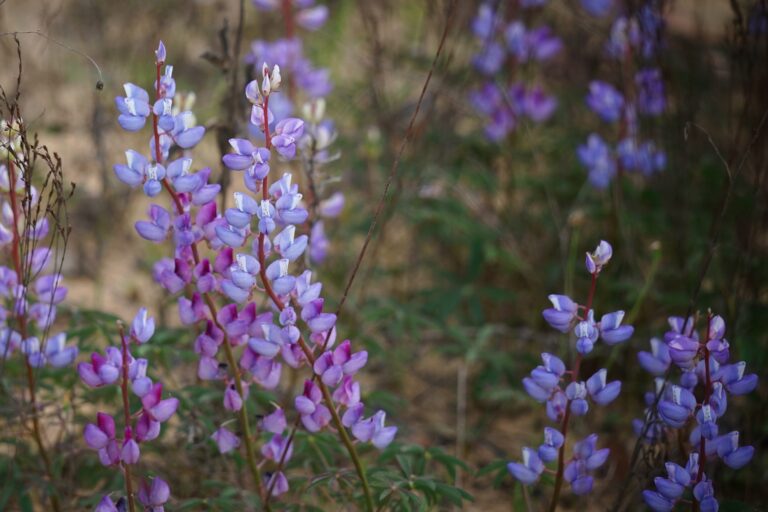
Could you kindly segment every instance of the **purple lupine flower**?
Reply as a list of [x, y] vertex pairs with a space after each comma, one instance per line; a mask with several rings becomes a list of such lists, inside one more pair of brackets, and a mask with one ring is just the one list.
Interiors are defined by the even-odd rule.
[[555, 329], [564, 333], [568, 332], [571, 328], [573, 321], [576, 317], [578, 309], [578, 305], [568, 297], [564, 295], [559, 295], [553, 294], [548, 297], [553, 306], [543, 311], [542, 315], [547, 322]]
[[568, 401], [564, 392], [557, 388], [555, 391], [546, 402], [546, 411], [547, 415], [552, 421], [557, 422], [562, 420], [568, 407]]
[[31, 366], [35, 368], [40, 368], [48, 364], [54, 368], [62, 368], [71, 364], [76, 358], [78, 354], [78, 348], [75, 346], [65, 346], [66, 340], [66, 334], [62, 332], [50, 337], [45, 343], [44, 351], [40, 351], [40, 341], [36, 338], [29, 338], [21, 343], [22, 352], [26, 355]]
[[149, 209], [150, 221], [138, 221], [135, 225], [136, 230], [141, 237], [147, 240], [155, 242], [161, 242], [167, 237], [171, 224], [171, 217], [167, 210], [157, 204], [152, 204]]
[[560, 431], [549, 427], [545, 427], [544, 432], [544, 443], [538, 448], [538, 455], [543, 462], [551, 462], [557, 459], [559, 448], [564, 444], [564, 437]]
[[345, 198], [344, 194], [340, 192], [336, 192], [329, 197], [321, 201], [318, 205], [318, 214], [323, 217], [332, 218], [339, 216], [345, 204]]
[[491, 41], [484, 45], [480, 52], [473, 57], [473, 66], [481, 73], [487, 76], [493, 75], [499, 71], [503, 64], [506, 56], [503, 46], [495, 41]]
[[574, 329], [574, 333], [577, 338], [576, 347], [577, 351], [581, 354], [587, 354], [592, 351], [594, 344], [598, 339], [600, 335], [600, 331], [594, 321], [594, 311], [590, 310], [586, 319], [577, 323]]
[[507, 469], [513, 477], [525, 485], [530, 485], [538, 481], [544, 470], [544, 465], [538, 454], [532, 448], [524, 447], [522, 450], [523, 459], [522, 463], [511, 462], [507, 465]]
[[154, 318], [148, 316], [148, 312], [146, 308], [142, 307], [132, 321], [130, 335], [140, 343], [146, 343], [151, 338], [154, 333], [155, 327]]
[[348, 407], [352, 407], [356, 405], [360, 402], [360, 385], [351, 375], [345, 375], [333, 394], [333, 400]]
[[295, 402], [295, 407], [300, 414], [302, 423], [307, 430], [311, 432], [317, 432], [326, 426], [331, 421], [331, 414], [327, 407], [321, 403], [322, 399], [322, 394], [320, 390], [312, 380], [306, 380], [303, 394], [296, 397]]
[[543, 88], [537, 85], [526, 92], [523, 102], [523, 110], [526, 115], [535, 122], [542, 122], [548, 119], [553, 113], [557, 106], [557, 101], [553, 96], [546, 94]]
[[123, 463], [128, 465], [135, 464], [139, 461], [140, 455], [140, 449], [138, 443], [133, 439], [129, 439], [124, 440], [120, 455], [120, 459]]
[[136, 85], [131, 83], [124, 84], [125, 96], [119, 96], [115, 98], [115, 103], [120, 113], [118, 118], [118, 122], [122, 128], [128, 131], [137, 131], [143, 128], [150, 113], [149, 98], [148, 92]]
[[739, 469], [745, 466], [752, 458], [754, 454], [754, 447], [750, 446], [739, 447], [739, 434], [736, 430], [723, 436], [717, 444], [717, 453], [726, 465], [733, 469]]
[[233, 433], [221, 425], [213, 435], [212, 433], [211, 437], [215, 442], [221, 454], [226, 454], [236, 449], [240, 444], [240, 439]]
[[36, 291], [38, 301], [52, 305], [60, 304], [66, 297], [68, 288], [61, 286], [62, 277], [58, 274], [53, 275], [48, 275], [38, 278], [35, 284], [35, 293]]
[[308, 244], [308, 239], [307, 235], [301, 235], [295, 239], [295, 231], [296, 229], [294, 225], [288, 225], [284, 230], [273, 238], [273, 243], [275, 248], [280, 255], [290, 261], [294, 261], [300, 257], [304, 252]]
[[127, 165], [119, 164], [114, 165], [114, 170], [116, 175], [121, 181], [134, 188], [142, 184], [144, 181], [146, 169], [149, 165], [149, 161], [141, 154], [133, 150], [126, 150], [126, 157]]
[[686, 336], [678, 335], [675, 338], [668, 342], [668, 346], [670, 357], [675, 364], [681, 368], [686, 368], [691, 369], [694, 365], [694, 359], [699, 352], [700, 347], [699, 342]]
[[699, 504], [699, 510], [702, 512], [717, 512], [719, 507], [717, 500], [714, 497], [714, 490], [711, 481], [702, 480], [694, 487], [693, 492], [694, 498]]
[[565, 394], [570, 404], [570, 411], [576, 416], [580, 416], [584, 415], [588, 412], [589, 408], [587, 400], [587, 388], [584, 382], [572, 382], [566, 387]]
[[113, 417], [105, 413], [98, 412], [96, 425], [91, 423], [87, 424], [84, 430], [84, 440], [89, 447], [95, 450], [100, 450], [104, 448], [108, 445], [109, 441], [115, 439], [115, 423]]
[[324, 222], [321, 220], [316, 222], [312, 227], [309, 242], [309, 253], [311, 261], [316, 264], [320, 264], [327, 258], [330, 243], [325, 234], [324, 226]]
[[[525, 35], [525, 49], [529, 57], [539, 62], [548, 60], [554, 57], [562, 48], [562, 43], [559, 37], [555, 36], [552, 32], [551, 28], [547, 26], [543, 26], [527, 31]], [[509, 43], [509, 34], [507, 34], [508, 40]]]
[[0, 358], [6, 359], [11, 356], [14, 350], [18, 349], [21, 345], [22, 341], [21, 335], [17, 332], [7, 328], [2, 328], [0, 331]]
[[542, 403], [548, 400], [551, 396], [553, 391], [558, 385], [559, 381], [565, 370], [565, 365], [560, 359], [553, 355], [544, 352], [541, 357], [544, 364], [539, 366], [532, 371], [531, 376], [523, 379], [523, 384], [527, 392], [536, 400]]
[[224, 394], [223, 404], [226, 410], [236, 412], [242, 409], [243, 403], [243, 397], [239, 393], [234, 383], [228, 385]]
[[593, 481], [593, 477], [588, 473], [601, 467], [607, 459], [610, 452], [607, 448], [596, 450], [597, 434], [592, 434], [574, 445], [574, 459], [566, 467], [564, 473], [564, 477], [571, 485], [574, 494], [579, 495], [587, 494], [592, 491]]
[[138, 492], [138, 499], [140, 503], [146, 507], [146, 509], [152, 512], [163, 512], [165, 504], [170, 497], [170, 489], [167, 483], [159, 477], [155, 477], [150, 484], [145, 481], [142, 482]]
[[725, 331], [725, 323], [722, 317], [718, 315], [710, 319], [708, 328], [709, 330], [709, 339], [706, 343], [706, 346], [709, 351], [711, 356], [720, 364], [726, 364], [729, 358], [729, 343], [724, 339]]
[[607, 377], [607, 369], [600, 369], [586, 381], [587, 390], [592, 400], [600, 405], [606, 405], [614, 400], [620, 392], [621, 388], [621, 381], [614, 381], [610, 383], [606, 383]]
[[397, 431], [397, 427], [393, 426], [385, 427], [385, 420], [386, 416], [385, 412], [380, 410], [370, 418], [358, 421], [351, 428], [352, 433], [355, 438], [362, 442], [370, 442], [377, 448], [382, 450], [388, 446], [392, 441]]
[[142, 397], [141, 401], [144, 412], [149, 415], [149, 417], [155, 421], [162, 423], [168, 420], [176, 411], [180, 401], [176, 398], [162, 399], [162, 383], [155, 383], [152, 387], [151, 391]]
[[638, 353], [638, 361], [645, 370], [655, 376], [661, 376], [666, 372], [671, 364], [671, 359], [667, 345], [658, 338], [653, 338], [650, 340], [651, 348], [651, 353], [643, 351]]
[[278, 462], [285, 456], [285, 461], [289, 461], [291, 459], [293, 451], [293, 443], [279, 433], [274, 435], [273, 435], [269, 442], [264, 444], [261, 449], [261, 453], [266, 459]]
[[682, 387], [673, 385], [669, 389], [664, 399], [660, 400], [658, 408], [660, 416], [665, 423], [674, 428], [682, 428], [693, 412], [696, 405], [696, 400], [693, 394], [689, 391]]
[[589, 85], [589, 93], [586, 100], [589, 108], [601, 117], [604, 121], [611, 122], [617, 122], [621, 117], [624, 106], [624, 99], [622, 94], [611, 85], [605, 82], [599, 81], [592, 81]]
[[286, 421], [285, 414], [282, 408], [278, 408], [270, 414], [264, 417], [262, 421], [262, 428], [265, 430], [274, 434], [279, 434], [283, 432], [287, 426]]
[[108, 347], [105, 352], [105, 357], [95, 352], [91, 354], [91, 362], [82, 362], [78, 364], [77, 369], [79, 376], [83, 382], [92, 387], [99, 387], [113, 383], [120, 377], [120, 369], [122, 365], [122, 356], [119, 350], [114, 347]]
[[592, 16], [597, 17], [604, 17], [610, 12], [613, 7], [613, 0], [581, 0], [581, 5], [585, 11]]
[[727, 391], [735, 395], [740, 395], [749, 393], [756, 388], [758, 379], [756, 374], [752, 374], [744, 375], [746, 368], [746, 363], [743, 361], [738, 363], [721, 366], [713, 377], [721, 382]]
[[93, 512], [119, 512], [117, 508], [109, 495], [105, 495], [99, 502]]
[[620, 325], [625, 315], [624, 311], [617, 311], [602, 316], [599, 326], [600, 332], [600, 337], [607, 345], [614, 345], [626, 341], [633, 334], [634, 330], [633, 326], [624, 325]]
[[[592, 252], [586, 252], [586, 268], [590, 274], [594, 274], [599, 273], [602, 269], [610, 260], [612, 256], [612, 247], [608, 242], [601, 240], [596, 249]], [[620, 323], [621, 317], [616, 321], [610, 323], [617, 325]]]
[[250, 141], [243, 139], [230, 139], [229, 142], [235, 153], [229, 153], [222, 158], [223, 162], [229, 169], [238, 171], [247, 169], [249, 175], [256, 180], [261, 180], [268, 174], [270, 169], [269, 165], [270, 153], [267, 149], [255, 147]]
[[641, 113], [654, 116], [660, 115], [664, 111], [666, 104], [663, 81], [661, 77], [660, 70], [656, 68], [649, 68], [638, 71], [635, 77], [635, 82], [638, 89], [638, 93], [637, 104]]
[[272, 138], [272, 143], [276, 150], [284, 157], [290, 159], [294, 158], [296, 151], [296, 143], [301, 137], [304, 131], [304, 122], [296, 118], [286, 118], [277, 123], [275, 127], [275, 134]]
[[598, 134], [592, 134], [588, 137], [587, 144], [578, 146], [577, 153], [578, 157], [582, 165], [588, 169], [588, 175], [590, 183], [597, 188], [606, 188], [616, 173], [616, 164], [611, 152], [610, 148]]
[[487, 39], [493, 35], [497, 21], [493, 7], [488, 3], [481, 3], [478, 10], [477, 14], [473, 19], [471, 27], [475, 36], [481, 39]]
[[314, 31], [320, 29], [328, 19], [329, 11], [327, 7], [323, 5], [319, 5], [313, 7], [307, 8], [300, 11], [296, 14], [296, 23], [300, 26], [308, 30]]
[[272, 487], [272, 496], [278, 496], [285, 493], [289, 490], [289, 486], [288, 481], [286, 477], [283, 472], [277, 472], [272, 475], [269, 480], [267, 484], [267, 488]]

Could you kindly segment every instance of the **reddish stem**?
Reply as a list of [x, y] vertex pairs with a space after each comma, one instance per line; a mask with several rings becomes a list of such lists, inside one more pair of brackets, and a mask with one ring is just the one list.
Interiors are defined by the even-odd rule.
[[[565, 461], [565, 451], [570, 415], [571, 399], [566, 401], [566, 409], [561, 426], [561, 432], [563, 436], [563, 442], [558, 452], [558, 464], [553, 494], [549, 508], [549, 512], [553, 512], [556, 510], [562, 486], [563, 480]], [[585, 309], [585, 319], [591, 310], [596, 288], [598, 272], [592, 273], [590, 288]], [[575, 359], [571, 376], [571, 381], [575, 383], [578, 379], [582, 355], [578, 354]]]

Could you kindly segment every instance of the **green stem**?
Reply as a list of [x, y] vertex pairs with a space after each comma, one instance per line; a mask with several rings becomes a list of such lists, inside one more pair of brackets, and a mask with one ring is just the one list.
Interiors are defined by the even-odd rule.
[[334, 423], [355, 467], [361, 482], [366, 503], [366, 509], [370, 512], [374, 512], [374, 503], [363, 465], [349, 436], [346, 429], [343, 425], [337, 411], [333, 405], [333, 400], [329, 390], [321, 380], [317, 380], [325, 401], [331, 412]]

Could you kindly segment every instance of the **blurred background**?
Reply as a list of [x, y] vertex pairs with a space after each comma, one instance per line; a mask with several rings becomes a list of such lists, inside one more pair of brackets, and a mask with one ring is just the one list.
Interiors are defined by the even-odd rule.
[[[582, 256], [604, 238], [614, 245], [614, 259], [602, 275], [594, 302], [599, 312], [626, 309], [636, 332], [629, 342], [612, 348], [600, 345], [585, 364], [586, 374], [605, 366], [625, 383], [618, 401], [573, 424], [579, 438], [596, 431], [613, 453], [591, 496], [582, 500], [565, 493], [562, 507], [601, 510], [613, 505], [619, 487], [626, 490], [626, 510], [643, 509], [636, 494], [676, 447], [660, 444], [647, 451], [625, 489], [635, 439], [630, 421], [642, 416], [644, 391], [652, 389], [652, 379], [636, 363], [637, 350], [648, 350], [648, 340], [667, 331], [666, 317], [693, 311], [714, 311], [726, 319], [733, 361], [744, 360], [764, 380], [768, 354], [768, 183], [768, 128], [754, 135], [768, 107], [768, 20], [765, 1], [673, 0], [656, 3], [665, 23], [654, 62], [665, 82], [666, 107], [661, 115], [643, 121], [642, 130], [666, 155], [666, 168], [650, 175], [622, 172], [605, 189], [591, 186], [576, 151], [592, 131], [616, 137], [584, 104], [590, 80], [622, 81], [622, 69], [604, 55], [612, 19], [591, 17], [575, 0], [553, 0], [538, 10], [518, 10], [518, 1], [500, 1], [506, 17], [549, 26], [564, 44], [546, 64], [503, 68], [503, 76], [543, 85], [557, 100], [556, 110], [543, 122], [522, 121], [502, 137], [488, 138], [485, 117], [469, 97], [484, 81], [471, 62], [483, 46], [471, 29], [480, 1], [382, 0], [376, 1], [328, 0], [330, 19], [322, 29], [302, 35], [305, 53], [317, 66], [329, 68], [334, 87], [327, 99], [327, 115], [335, 120], [340, 158], [327, 167], [326, 190], [344, 192], [347, 201], [340, 217], [325, 225], [331, 252], [317, 269], [333, 309], [356, 259], [447, 21], [452, 25], [376, 233], [341, 316], [341, 331], [369, 351], [367, 403], [386, 409], [402, 444], [437, 448], [467, 464], [433, 469], [474, 496], [465, 510], [524, 510], [527, 501], [550, 495], [549, 487], [532, 487], [525, 496], [502, 465], [519, 457], [521, 446], [538, 444], [546, 419], [543, 409], [526, 395], [520, 382], [546, 351], [568, 356], [569, 338], [551, 330], [540, 317], [550, 293], [567, 293], [584, 302], [589, 284]], [[48, 36], [19, 34], [23, 63], [21, 107], [31, 130], [63, 160], [65, 178], [77, 184], [68, 209], [72, 230], [63, 271], [69, 290], [67, 322], [98, 327], [74, 331], [82, 339], [81, 352], [103, 345], [114, 316], [128, 319], [145, 304], [164, 326], [155, 356], [168, 368], [167, 389], [186, 390], [187, 409], [162, 445], [179, 448], [177, 457], [156, 447], [155, 470], [172, 475], [175, 505], [204, 510], [233, 510], [201, 500], [229, 470], [205, 440], [203, 411], [220, 399], [194, 380], [193, 334], [178, 330], [174, 302], [151, 280], [152, 265], [169, 249], [139, 240], [132, 226], [143, 215], [150, 201], [117, 181], [112, 170], [128, 147], [144, 148], [146, 140], [118, 128], [114, 100], [125, 81], [151, 87], [154, 49], [163, 38], [179, 91], [194, 91], [196, 120], [210, 131], [195, 153], [196, 166], [211, 166], [216, 180], [223, 171], [216, 130], [233, 120], [228, 112], [229, 70], [239, 65], [242, 80], [254, 70], [226, 60], [221, 33], [232, 43], [239, 14], [237, 0], [90, 1], [82, 0], [6, 0], [0, 4], [0, 79], [4, 88], [15, 92], [16, 46], [9, 32], [37, 31]], [[768, 413], [762, 404], [768, 393], [763, 381], [756, 393], [732, 400], [725, 422], [758, 450], [752, 463], [737, 473], [721, 465], [715, 473], [722, 510], [763, 510], [768, 502]], [[75, 432], [67, 432], [69, 459], [61, 461], [65, 480], [78, 483], [72, 506], [86, 506], [94, 493], [111, 485]], [[245, 1], [242, 56], [249, 54], [251, 40], [283, 37], [280, 14], [261, 12]], [[82, 399], [83, 387], [69, 375], [71, 405]], [[641, 2], [626, 1], [618, 9], [638, 9]]]

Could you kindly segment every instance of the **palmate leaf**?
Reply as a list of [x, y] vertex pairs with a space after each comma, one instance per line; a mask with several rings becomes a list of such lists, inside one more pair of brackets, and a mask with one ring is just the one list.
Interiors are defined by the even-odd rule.
[[470, 468], [465, 462], [453, 456], [447, 454], [441, 449], [436, 447], [427, 449], [427, 455], [442, 465], [449, 475], [451, 481], [455, 481], [457, 467], [469, 472]]

